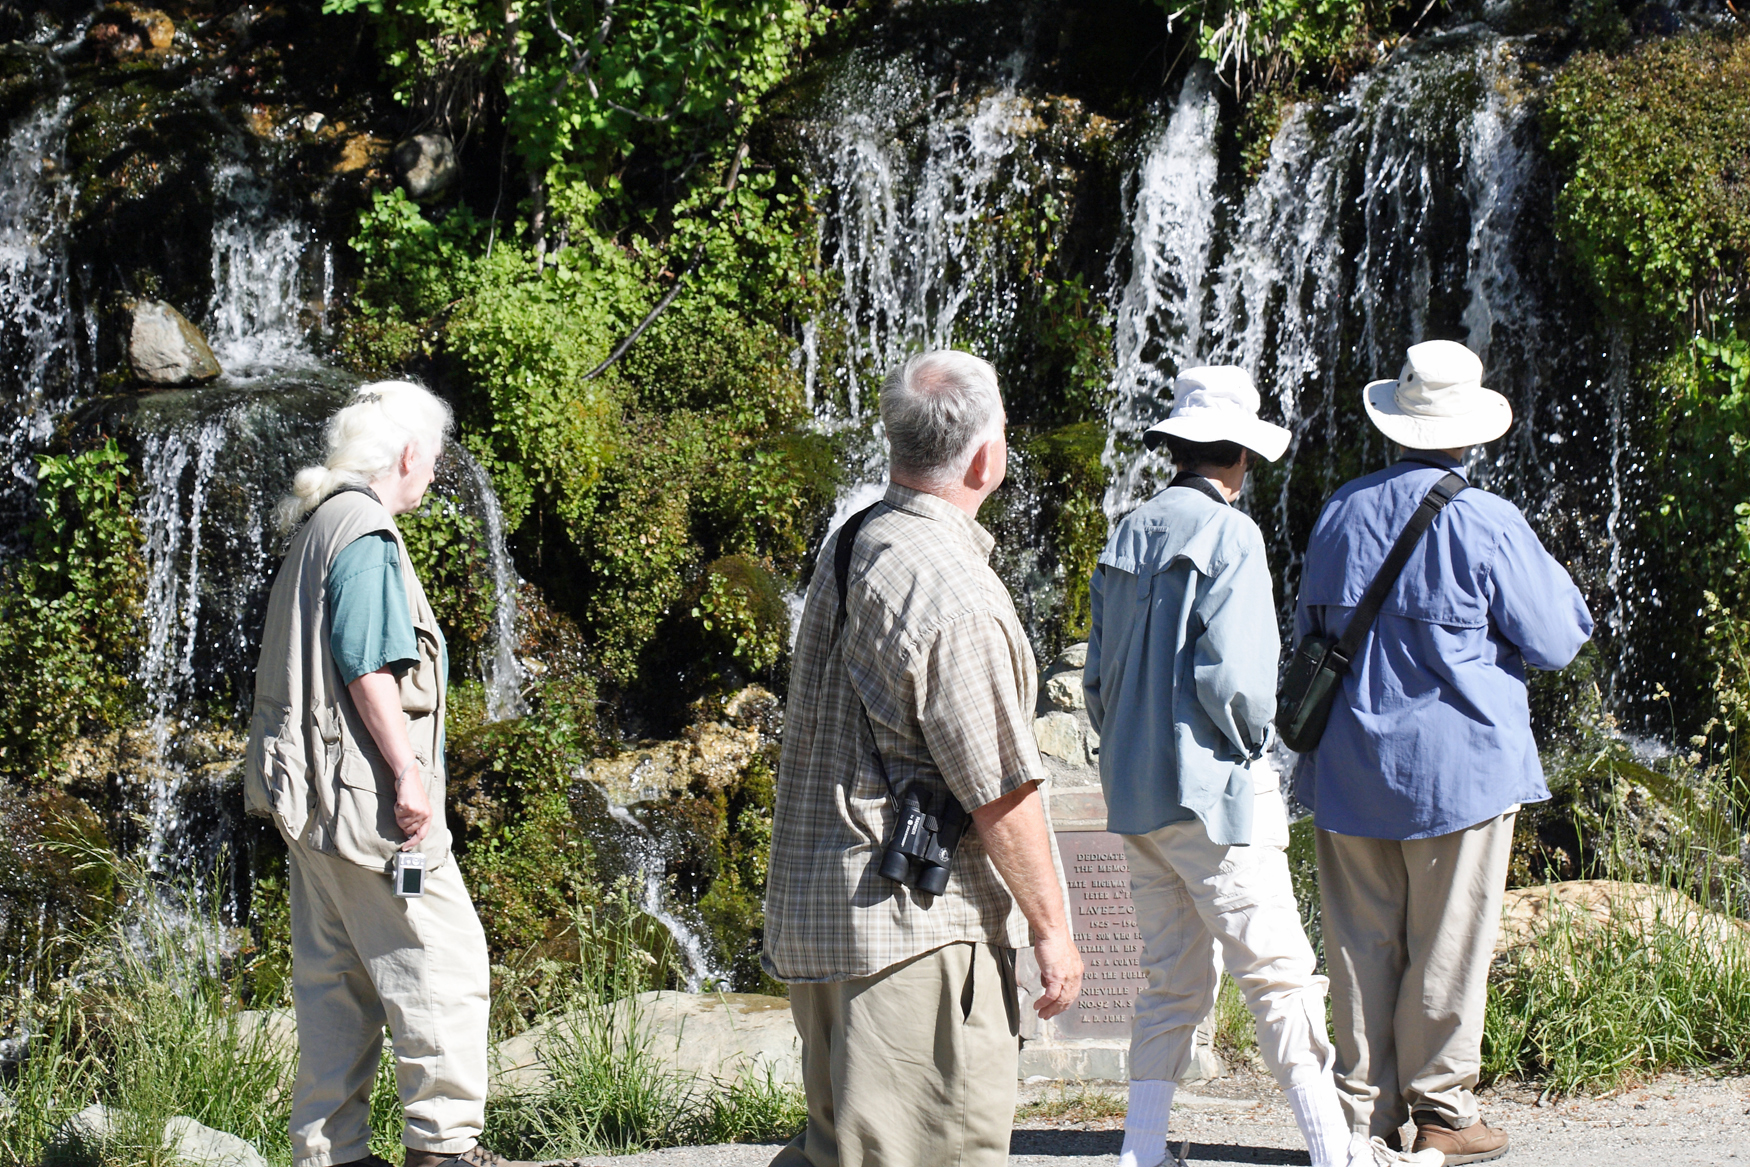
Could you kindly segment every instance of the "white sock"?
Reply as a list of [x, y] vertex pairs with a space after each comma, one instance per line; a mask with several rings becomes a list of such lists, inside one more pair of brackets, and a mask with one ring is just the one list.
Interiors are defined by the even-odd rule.
[[1124, 1139], [1118, 1167], [1160, 1167], [1166, 1156], [1166, 1139], [1170, 1113], [1176, 1082], [1159, 1080], [1130, 1080]]
[[1331, 1075], [1327, 1072], [1309, 1082], [1285, 1088], [1297, 1124], [1307, 1145], [1313, 1167], [1348, 1167], [1352, 1157], [1352, 1144], [1354, 1140]]

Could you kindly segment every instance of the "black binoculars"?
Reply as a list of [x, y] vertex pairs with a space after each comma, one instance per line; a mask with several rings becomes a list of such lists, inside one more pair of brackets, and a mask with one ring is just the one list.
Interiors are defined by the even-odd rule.
[[963, 835], [969, 815], [950, 794], [937, 814], [926, 814], [919, 793], [912, 789], [907, 792], [891, 837], [887, 842], [879, 872], [882, 877], [931, 895], [942, 895], [946, 888], [955, 852]]

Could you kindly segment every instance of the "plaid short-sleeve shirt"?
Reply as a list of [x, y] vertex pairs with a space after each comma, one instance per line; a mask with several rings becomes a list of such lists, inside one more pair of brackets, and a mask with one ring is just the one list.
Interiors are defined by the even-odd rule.
[[795, 646], [779, 774], [765, 910], [763, 966], [782, 981], [837, 981], [868, 975], [951, 942], [971, 941], [1021, 948], [1030, 943], [1026, 922], [970, 825], [960, 845], [945, 894], [935, 898], [881, 878], [877, 869], [897, 811], [869, 748], [860, 697], [893, 786], [901, 798], [914, 782], [951, 790], [968, 812], [1045, 775], [1032, 731], [1037, 667], [1007, 589], [987, 564], [994, 540], [977, 522], [943, 499], [895, 485], [863, 524], [850, 565], [845, 625], [840, 631], [833, 568], [836, 537], [820, 552]]

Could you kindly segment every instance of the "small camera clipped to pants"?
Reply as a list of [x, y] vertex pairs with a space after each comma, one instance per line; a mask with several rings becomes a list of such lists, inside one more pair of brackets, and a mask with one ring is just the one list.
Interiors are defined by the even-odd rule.
[[417, 851], [396, 851], [392, 870], [393, 884], [393, 894], [399, 898], [423, 898], [427, 862], [425, 855]]
[[882, 877], [931, 895], [941, 895], [946, 889], [954, 856], [969, 818], [957, 800], [950, 795], [936, 814], [926, 813], [916, 786], [907, 791], [891, 837], [887, 844], [879, 872]]

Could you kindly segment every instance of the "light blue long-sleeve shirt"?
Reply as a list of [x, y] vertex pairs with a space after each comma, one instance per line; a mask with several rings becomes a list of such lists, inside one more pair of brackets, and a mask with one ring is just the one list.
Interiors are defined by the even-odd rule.
[[1263, 752], [1273, 715], [1280, 640], [1264, 543], [1256, 523], [1241, 512], [1191, 488], [1168, 488], [1119, 521], [1099, 561], [1091, 585], [1092, 625], [1084, 676], [1088, 713], [1100, 737], [1100, 769], [1110, 832], [1141, 835], [1176, 821], [1201, 820], [1212, 842], [1223, 845], [1250, 844], [1255, 791], [1248, 764]]
[[[1300, 757], [1294, 792], [1324, 830], [1363, 837], [1404, 840], [1447, 834], [1490, 819], [1516, 805], [1550, 797], [1529, 721], [1525, 667], [1558, 670], [1568, 664], [1593, 632], [1593, 618], [1566, 570], [1546, 551], [1515, 505], [1483, 490], [1466, 489], [1440, 513], [1412, 553], [1334, 700], [1326, 729], [1316, 750]], [[1339, 636], [1402, 528], [1444, 470], [1407, 460], [1347, 484], [1326, 504], [1309, 541], [1296, 615], [1296, 642], [1310, 632]], [[1440, 455], [1417, 455], [1455, 468], [1457, 463]]]

